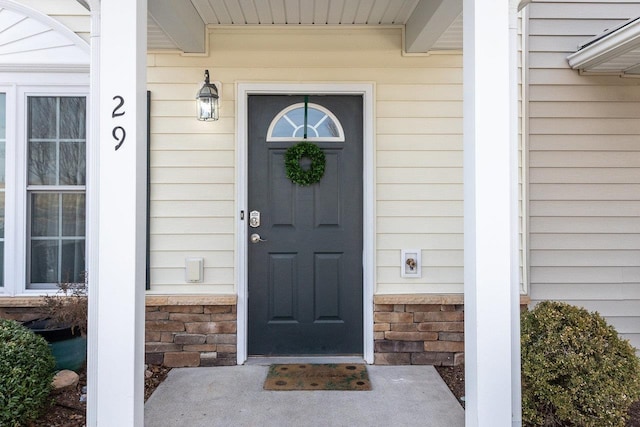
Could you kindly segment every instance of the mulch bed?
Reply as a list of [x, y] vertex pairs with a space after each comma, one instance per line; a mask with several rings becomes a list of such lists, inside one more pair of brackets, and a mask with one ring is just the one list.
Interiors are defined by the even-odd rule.
[[[460, 366], [450, 367], [438, 366], [436, 369], [444, 381], [464, 408], [464, 401], [460, 399], [463, 398], [465, 394], [464, 375], [464, 365], [458, 365]], [[625, 427], [640, 427], [640, 401], [636, 401], [631, 407], [629, 411], [630, 417]]]
[[460, 404], [464, 407], [465, 385], [464, 364], [456, 366], [436, 366], [435, 368], [456, 398]]
[[[77, 387], [70, 387], [60, 390], [51, 392], [52, 406], [45, 411], [39, 419], [29, 424], [29, 427], [82, 427], [86, 425], [86, 401], [81, 401], [83, 387], [86, 386], [86, 371], [84, 368], [78, 372], [80, 378]], [[145, 393], [144, 398], [145, 402], [153, 392], [165, 379], [170, 369], [165, 367], [150, 365], [147, 370], [152, 374], [145, 376]]]

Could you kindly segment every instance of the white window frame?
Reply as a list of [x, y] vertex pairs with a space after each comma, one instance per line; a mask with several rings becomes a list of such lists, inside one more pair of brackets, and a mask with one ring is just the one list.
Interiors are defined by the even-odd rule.
[[6, 129], [5, 138], [6, 142], [5, 147], [5, 212], [4, 261], [3, 269], [4, 273], [4, 286], [0, 288], [0, 295], [11, 295], [15, 293], [14, 288], [14, 283], [10, 278], [10, 271], [15, 267], [17, 255], [14, 250], [6, 250], [15, 240], [16, 229], [14, 215], [14, 209], [10, 209], [9, 201], [15, 199], [15, 191], [14, 186], [10, 184], [15, 173], [15, 144], [10, 142], [15, 141], [16, 129], [15, 125], [16, 119], [16, 112], [15, 108], [8, 108], [15, 105], [15, 86], [11, 85], [4, 85], [0, 87], [0, 92], [5, 93], [5, 108], [6, 114], [5, 121]]
[[[13, 84], [0, 86], [0, 90], [6, 94], [7, 107], [6, 128], [6, 137], [7, 141], [5, 155], [6, 166], [5, 213], [5, 233], [4, 288], [0, 288], [0, 296], [36, 296], [54, 293], [56, 289], [28, 289], [27, 272], [29, 255], [27, 251], [28, 228], [27, 171], [28, 149], [27, 139], [28, 97], [47, 96], [55, 97], [74, 96], [82, 96], [86, 98], [87, 113], [86, 176], [85, 193], [88, 197], [90, 186], [90, 166], [88, 161], [91, 150], [89, 135], [89, 73], [1, 73], [0, 78]], [[87, 201], [86, 208], [87, 229], [89, 229], [90, 207]], [[87, 231], [85, 238], [85, 252], [90, 244], [91, 237]], [[81, 85], [77, 84], [78, 80], [87, 82]]]

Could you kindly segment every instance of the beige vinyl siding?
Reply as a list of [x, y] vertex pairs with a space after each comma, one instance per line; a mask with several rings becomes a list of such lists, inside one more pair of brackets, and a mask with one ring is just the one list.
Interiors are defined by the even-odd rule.
[[529, 4], [529, 63], [528, 142], [530, 295], [533, 303], [547, 299], [564, 301], [598, 311], [638, 348], [640, 342], [640, 80], [620, 78], [616, 76], [584, 76], [568, 68], [566, 57], [577, 49], [578, 44], [640, 13], [637, 4], [626, 2], [592, 2], [568, 1]]
[[[151, 159], [151, 279], [153, 293], [233, 293], [237, 287], [234, 268], [238, 255], [235, 248], [236, 194], [236, 151], [235, 118], [235, 82], [359, 82], [373, 83], [375, 87], [375, 153], [376, 265], [376, 293], [422, 292], [443, 293], [463, 291], [462, 91], [462, 56], [458, 53], [403, 57], [401, 51], [402, 34], [400, 28], [295, 28], [210, 27], [210, 51], [207, 57], [151, 52], [148, 57], [148, 88], [152, 92]], [[214, 123], [197, 122], [194, 117], [194, 97], [205, 70], [209, 68], [212, 78], [223, 83], [221, 119]], [[400, 275], [400, 254], [405, 249], [422, 249], [422, 279], [402, 279]], [[184, 283], [184, 261], [185, 257], [203, 257], [205, 261], [205, 281], [201, 284]]]

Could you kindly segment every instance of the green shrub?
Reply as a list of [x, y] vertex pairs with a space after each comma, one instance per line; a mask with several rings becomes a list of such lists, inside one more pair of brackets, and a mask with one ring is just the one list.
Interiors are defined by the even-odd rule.
[[554, 302], [542, 302], [531, 311], [522, 313], [522, 407], [524, 424], [531, 426], [580, 426], [587, 427], [624, 426], [630, 405], [640, 397], [640, 364], [633, 347], [625, 340], [619, 338], [614, 328], [608, 325], [600, 315], [567, 304]]
[[47, 342], [41, 337], [14, 321], [0, 319], [0, 426], [12, 427], [23, 425], [28, 421], [37, 417], [48, 401], [55, 362]]

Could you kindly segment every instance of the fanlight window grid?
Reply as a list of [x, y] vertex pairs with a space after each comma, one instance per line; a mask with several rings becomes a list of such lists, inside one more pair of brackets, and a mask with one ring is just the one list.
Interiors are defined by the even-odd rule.
[[[333, 113], [321, 105], [310, 103], [307, 106], [307, 141], [320, 141], [341, 142], [345, 141], [343, 128], [339, 121]], [[267, 142], [295, 141], [299, 141], [304, 138], [304, 125], [305, 103], [298, 103], [289, 106], [276, 115], [269, 127], [267, 134]]]

